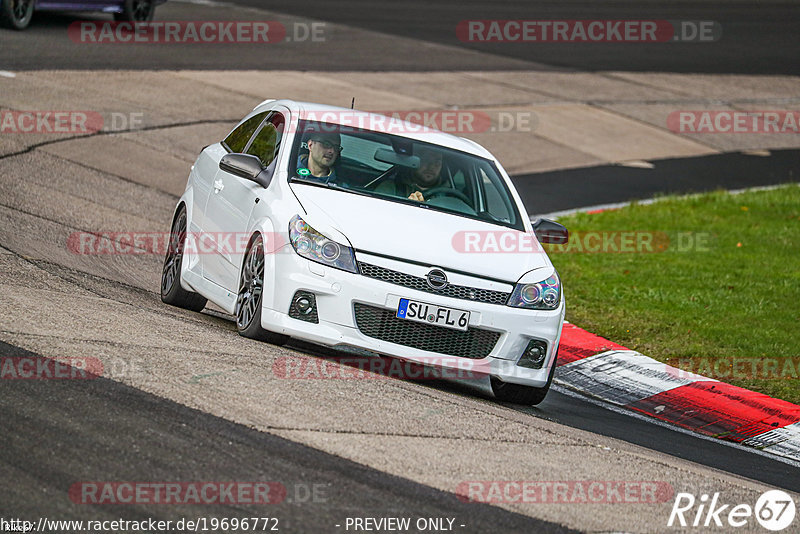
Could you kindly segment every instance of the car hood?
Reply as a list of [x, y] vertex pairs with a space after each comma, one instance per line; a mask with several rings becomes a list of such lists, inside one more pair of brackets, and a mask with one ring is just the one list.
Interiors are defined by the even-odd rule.
[[356, 252], [372, 253], [481, 276], [514, 283], [525, 273], [552, 265], [533, 234], [417, 206], [399, 203], [312, 185], [293, 183], [292, 188], [303, 207], [309, 213], [303, 217], [311, 226], [328, 237], [341, 242], [344, 235]]

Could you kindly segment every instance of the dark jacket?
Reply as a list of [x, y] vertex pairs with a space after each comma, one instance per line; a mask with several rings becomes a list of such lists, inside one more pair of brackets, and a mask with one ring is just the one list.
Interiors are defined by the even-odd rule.
[[304, 175], [299, 173], [297, 173], [301, 178], [309, 180], [315, 180], [322, 181], [326, 183], [336, 181], [336, 173], [334, 168], [332, 167], [328, 176], [321, 176], [323, 177], [316, 176], [310, 173], [310, 169], [308, 167], [308, 154], [302, 154], [298, 157], [297, 166], [297, 170], [304, 169], [309, 170], [309, 174]]
[[[413, 171], [405, 169], [401, 169], [393, 176], [385, 180], [376, 188], [376, 192], [387, 194], [403, 198], [407, 198], [416, 191], [421, 191], [424, 197], [424, 189], [414, 183], [414, 176]], [[427, 189], [441, 186], [442, 182], [440, 177], [439, 183]]]

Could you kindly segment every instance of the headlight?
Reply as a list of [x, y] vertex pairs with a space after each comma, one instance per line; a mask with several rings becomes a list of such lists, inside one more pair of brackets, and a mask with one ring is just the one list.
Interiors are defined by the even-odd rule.
[[349, 247], [331, 240], [319, 233], [306, 223], [300, 216], [296, 215], [289, 223], [289, 237], [294, 250], [301, 256], [312, 261], [347, 271], [357, 273], [356, 265], [353, 250]]
[[559, 307], [561, 296], [560, 279], [555, 271], [552, 276], [541, 282], [525, 284], [517, 283], [508, 301], [507, 305], [521, 308], [541, 310], [553, 310]]

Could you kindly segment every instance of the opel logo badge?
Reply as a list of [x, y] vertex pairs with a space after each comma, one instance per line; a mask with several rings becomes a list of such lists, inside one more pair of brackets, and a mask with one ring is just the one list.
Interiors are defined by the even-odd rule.
[[432, 269], [426, 276], [426, 280], [429, 287], [434, 290], [440, 290], [445, 288], [448, 286], [448, 282], [446, 274], [440, 269]]

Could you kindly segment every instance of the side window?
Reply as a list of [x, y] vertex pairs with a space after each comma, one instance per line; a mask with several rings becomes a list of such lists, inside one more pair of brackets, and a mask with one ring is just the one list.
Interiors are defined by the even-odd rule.
[[260, 159], [262, 166], [266, 167], [270, 165], [277, 155], [279, 150], [285, 123], [283, 115], [277, 112], [272, 114], [259, 130], [249, 147], [246, 149], [246, 153], [252, 155], [256, 156]]
[[454, 186], [458, 189], [462, 191], [466, 191], [466, 179], [464, 174], [462, 170], [457, 169], [452, 177]]
[[[478, 200], [478, 195], [475, 194], [474, 179], [470, 173], [468, 161], [461, 157], [454, 154], [445, 160], [446, 164], [443, 169], [442, 174], [450, 177], [453, 187], [471, 199], [474, 205]], [[475, 208], [476, 204], [471, 207]]]
[[234, 153], [242, 153], [251, 137], [268, 113], [264, 112], [256, 115], [247, 120], [233, 130], [225, 139], [222, 143], [227, 149]]
[[507, 222], [512, 222], [512, 216], [504, 199], [508, 197], [504, 195], [498, 190], [498, 185], [492, 180], [488, 176], [483, 169], [479, 169], [479, 177], [482, 182], [485, 194], [487, 211], [494, 217]]

